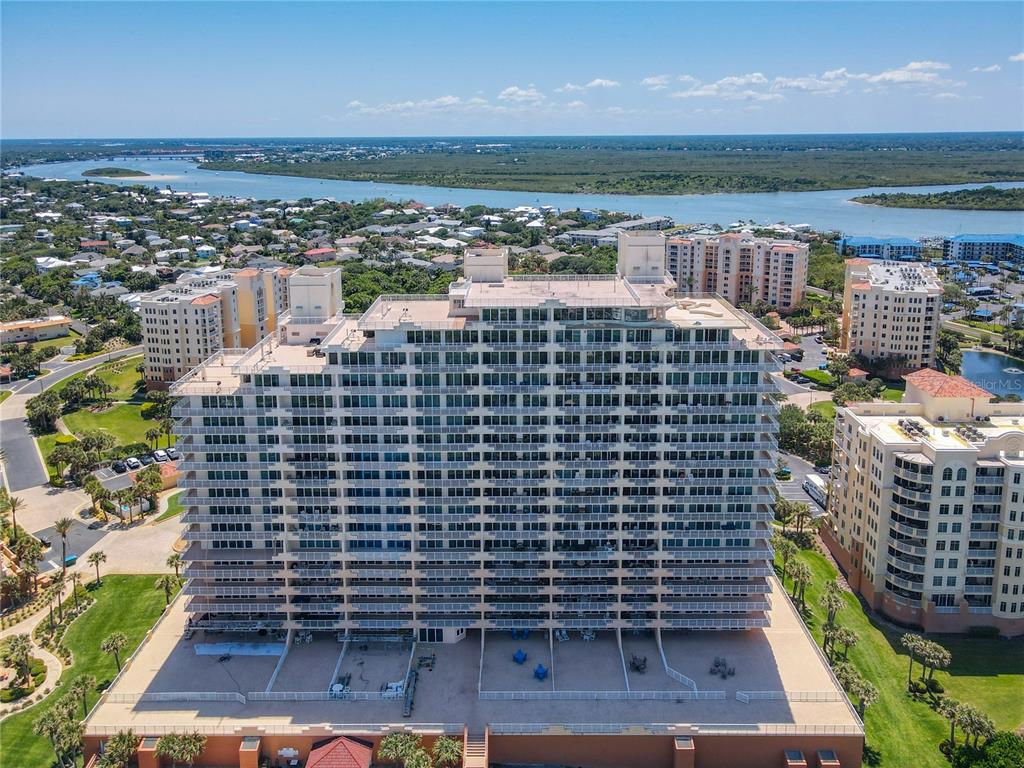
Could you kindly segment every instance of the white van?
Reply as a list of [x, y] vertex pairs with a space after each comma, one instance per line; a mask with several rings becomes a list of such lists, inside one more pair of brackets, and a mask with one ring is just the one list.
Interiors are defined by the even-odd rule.
[[828, 488], [826, 482], [819, 475], [812, 475], [807, 477], [802, 485], [803, 490], [820, 506], [824, 509], [826, 507]]

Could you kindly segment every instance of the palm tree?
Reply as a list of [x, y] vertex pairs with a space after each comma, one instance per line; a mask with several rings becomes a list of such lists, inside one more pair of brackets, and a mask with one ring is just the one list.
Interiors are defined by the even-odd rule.
[[106, 637], [101, 643], [100, 647], [102, 652], [114, 655], [118, 671], [121, 672], [120, 652], [128, 645], [128, 638], [121, 632], [114, 632]]
[[773, 543], [776, 551], [782, 560], [782, 580], [784, 585], [789, 572], [789, 563], [798, 554], [798, 549], [794, 542], [785, 536], [777, 535]]
[[52, 579], [51, 584], [51, 589], [55, 592], [59, 621], [63, 624], [63, 615], [62, 598], [63, 592], [66, 582], [66, 578], [63, 572], [55, 575]]
[[995, 734], [994, 722], [983, 712], [974, 706], [966, 703], [960, 705], [960, 724], [965, 733], [973, 737], [972, 746], [977, 748], [978, 742], [981, 738], [989, 739]]
[[859, 677], [851, 689], [851, 693], [858, 698], [858, 712], [861, 718], [863, 719], [866, 708], [876, 702], [879, 696], [877, 688], [869, 682]]
[[58, 708], [52, 708], [45, 711], [33, 721], [32, 731], [35, 735], [45, 737], [50, 741], [59, 765], [63, 768], [65, 764], [65, 755], [61, 745], [60, 733], [64, 725], [63, 718]]
[[75, 678], [71, 683], [68, 690], [69, 694], [81, 700], [82, 706], [83, 718], [87, 716], [88, 712], [87, 699], [89, 692], [95, 689], [96, 683], [96, 678], [90, 675], [82, 675]]
[[169, 574], [163, 574], [156, 579], [155, 586], [156, 589], [163, 589], [165, 596], [165, 607], [168, 605], [173, 591], [177, 585], [178, 581], [176, 577]]
[[460, 742], [447, 736], [439, 736], [435, 742], [432, 748], [433, 765], [439, 768], [461, 765], [462, 759], [462, 746]]
[[392, 732], [383, 737], [378, 748], [378, 756], [385, 761], [404, 763], [407, 759], [420, 745], [420, 738], [414, 734], [401, 732]]
[[824, 591], [820, 599], [820, 604], [827, 610], [827, 618], [826, 625], [831, 626], [835, 624], [835, 620], [838, 613], [846, 604], [842, 597], [841, 590], [835, 581], [827, 583]]
[[794, 592], [794, 597], [799, 600], [801, 611], [806, 608], [805, 599], [806, 588], [812, 581], [812, 574], [809, 567], [804, 562], [797, 562], [794, 566], [793, 572]]
[[900, 641], [903, 648], [907, 650], [909, 654], [909, 662], [907, 683], [908, 689], [911, 683], [913, 666], [916, 654], [921, 646], [922, 638], [918, 635], [911, 633], [907, 633], [902, 636]]
[[174, 420], [170, 418], [163, 418], [160, 423], [160, 429], [166, 438], [166, 444], [168, 448], [171, 443], [171, 439], [173, 436]]
[[6, 637], [0, 650], [0, 655], [17, 671], [17, 679], [27, 681], [30, 673], [30, 663], [32, 644], [28, 634], [19, 634]]
[[139, 738], [131, 729], [123, 731], [119, 731], [107, 741], [100, 767], [105, 768], [124, 768], [132, 762], [135, 756], [139, 742]]
[[834, 643], [844, 645], [843, 654], [843, 660], [847, 659], [849, 649], [855, 646], [859, 641], [859, 637], [855, 631], [847, 627], [841, 626], [835, 627]]
[[67, 517], [63, 517], [54, 523], [54, 531], [61, 537], [62, 553], [62, 558], [61, 563], [62, 573], [66, 572], [67, 544], [67, 536], [73, 525], [73, 520]]
[[936, 704], [936, 708], [937, 712], [949, 721], [950, 727], [949, 746], [951, 750], [955, 744], [955, 728], [959, 718], [960, 706], [959, 702], [949, 697], [941, 697]]
[[79, 607], [79, 596], [78, 592], [82, 582], [82, 573], [79, 571], [75, 571], [70, 574], [69, 579], [71, 583], [76, 611]]
[[152, 428], [147, 430], [145, 434], [145, 438], [147, 442], [151, 448], [155, 448], [161, 434], [160, 430], [156, 428]]
[[11, 514], [12, 522], [12, 526], [11, 543], [14, 544], [18, 538], [18, 529], [16, 517], [18, 511], [24, 507], [24, 502], [20, 497], [10, 496], [7, 500], [6, 505], [7, 511]]
[[104, 552], [98, 549], [87, 557], [87, 563], [94, 565], [96, 570], [96, 584], [99, 585], [100, 583], [99, 564], [107, 562], [107, 558]]
[[176, 768], [179, 762], [184, 762], [191, 766], [195, 760], [205, 749], [206, 738], [197, 732], [182, 734], [169, 733], [157, 740], [156, 749], [156, 755], [170, 758]]
[[800, 503], [798, 502], [795, 507], [793, 514], [795, 520], [797, 524], [797, 528], [798, 532], [803, 532], [804, 526], [814, 517], [809, 507], [806, 503]]
[[184, 562], [180, 554], [176, 553], [172, 553], [166, 560], [166, 565], [174, 569], [174, 574], [176, 579], [179, 578], [179, 571]]

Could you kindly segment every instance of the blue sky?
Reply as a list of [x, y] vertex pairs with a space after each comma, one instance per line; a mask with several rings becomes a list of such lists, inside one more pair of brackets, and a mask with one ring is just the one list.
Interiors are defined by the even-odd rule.
[[61, 137], [663, 134], [1003, 130], [1024, 130], [1024, 2], [621, 3], [272, 3], [268, 2], [170, 3], [58, 3], [3, 0], [0, 63], [0, 135], [6, 138]]

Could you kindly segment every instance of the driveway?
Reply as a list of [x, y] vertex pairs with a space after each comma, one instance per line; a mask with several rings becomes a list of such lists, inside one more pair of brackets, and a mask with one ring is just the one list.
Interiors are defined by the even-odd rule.
[[10, 389], [13, 393], [0, 407], [0, 447], [4, 471], [4, 478], [9, 490], [15, 492], [45, 484], [48, 480], [48, 476], [25, 418], [25, 409], [28, 400], [48, 388], [69, 377], [115, 358], [137, 354], [143, 349], [140, 345], [84, 360], [68, 363], [60, 357], [46, 364], [52, 372], [31, 382], [21, 382]]
[[781, 497], [788, 500], [807, 504], [816, 518], [824, 513], [821, 508], [801, 487], [808, 476], [815, 475], [827, 480], [826, 476], [818, 474], [810, 463], [795, 455], [779, 451], [779, 457], [784, 460], [791, 470], [792, 476], [790, 480], [786, 481], [775, 480], [775, 485]]

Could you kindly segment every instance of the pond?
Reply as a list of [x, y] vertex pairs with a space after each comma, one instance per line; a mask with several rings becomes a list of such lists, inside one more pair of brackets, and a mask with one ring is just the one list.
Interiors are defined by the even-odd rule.
[[974, 350], [963, 351], [962, 375], [973, 383], [996, 395], [1005, 395], [1014, 394], [1024, 397], [1024, 360], [993, 352]]

